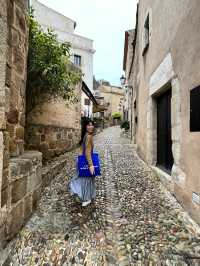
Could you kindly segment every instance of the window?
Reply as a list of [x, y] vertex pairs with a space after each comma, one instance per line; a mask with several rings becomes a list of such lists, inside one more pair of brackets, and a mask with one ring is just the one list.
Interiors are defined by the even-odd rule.
[[77, 66], [81, 66], [81, 56], [80, 55], [76, 55], [75, 53], [74, 58], [74, 64]]
[[150, 23], [149, 22], [149, 13], [146, 18], [144, 26], [143, 41], [143, 53], [142, 53], [143, 55], [143, 57], [146, 52], [149, 46], [150, 30], [150, 26], [149, 28]]
[[200, 86], [198, 86], [190, 91], [190, 131], [193, 132], [200, 132]]
[[89, 106], [90, 104], [90, 99], [85, 99], [85, 105]]

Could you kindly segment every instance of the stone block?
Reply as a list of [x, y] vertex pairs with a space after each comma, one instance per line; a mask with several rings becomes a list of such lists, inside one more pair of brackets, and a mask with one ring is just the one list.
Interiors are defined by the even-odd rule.
[[14, 9], [13, 0], [7, 0], [7, 21], [9, 26], [13, 25], [14, 21]]
[[32, 207], [34, 210], [37, 206], [39, 200], [41, 196], [41, 187], [39, 187], [33, 192], [32, 199]]
[[10, 142], [14, 140], [13, 139], [15, 135], [15, 125], [7, 123], [6, 127], [7, 131], [9, 134], [9, 144], [10, 146]]
[[6, 58], [7, 60], [7, 64], [12, 67], [12, 46], [8, 45], [7, 48], [7, 54]]
[[42, 180], [41, 173], [41, 169], [38, 168], [37, 171], [32, 172], [28, 177], [27, 191], [30, 192], [32, 192], [41, 184]]
[[23, 47], [25, 40], [20, 34], [19, 30], [17, 30], [14, 28], [11, 29], [12, 39], [12, 46], [15, 47], [19, 47], [17, 48], [22, 47]]
[[19, 165], [20, 169], [20, 174], [23, 175], [27, 175], [31, 172], [32, 168], [32, 164], [31, 160], [27, 159], [21, 158], [19, 159], [21, 160]]
[[2, 1], [0, 7], [0, 18], [3, 18], [7, 13], [7, 2], [6, 1]]
[[8, 200], [9, 191], [7, 186], [6, 188], [4, 188], [1, 192], [1, 207], [2, 207], [7, 204]]
[[15, 177], [19, 177], [20, 169], [18, 166], [19, 164], [17, 162], [13, 162], [11, 158], [10, 165], [10, 171], [11, 179], [14, 180], [17, 178]]
[[173, 142], [172, 145], [172, 150], [174, 161], [175, 164], [178, 165], [179, 165], [180, 161], [181, 155], [180, 143], [178, 142]]
[[[19, 29], [23, 34], [26, 34], [27, 27], [27, 23], [25, 15], [24, 8], [19, 7], [15, 5], [14, 14], [14, 19], [15, 27]], [[22, 0], [19, 0], [21, 1], [17, 1], [20, 3], [22, 3]]]
[[14, 157], [15, 156], [19, 156], [19, 151], [18, 146], [14, 139], [10, 139], [10, 140], [9, 146], [10, 156]]
[[17, 109], [14, 109], [10, 111], [7, 115], [7, 121], [11, 124], [17, 124], [19, 120], [19, 113]]
[[9, 143], [10, 137], [9, 132], [5, 131], [3, 132], [4, 142], [4, 149], [9, 150]]
[[7, 63], [6, 68], [6, 81], [5, 82], [6, 86], [10, 87], [11, 85], [11, 68]]
[[26, 64], [25, 58], [19, 49], [13, 48], [13, 58], [12, 62], [14, 67], [16, 71], [19, 75], [23, 76], [25, 72], [25, 66], [26, 68], [25, 64]]
[[181, 138], [181, 132], [182, 134], [181, 129], [181, 128], [178, 124], [177, 126], [173, 126], [172, 129], [172, 140], [176, 142], [180, 142]]
[[8, 168], [9, 164], [9, 160], [10, 158], [9, 153], [10, 152], [4, 149], [3, 158], [3, 168]]
[[24, 128], [20, 126], [16, 128], [16, 138], [19, 139], [24, 139]]
[[18, 151], [18, 155], [19, 155], [23, 154], [24, 150], [24, 141], [19, 139], [17, 139], [15, 140], [17, 145]]
[[24, 113], [20, 113], [20, 115], [19, 122], [22, 127], [25, 127], [26, 120], [25, 115]]
[[37, 151], [26, 151], [19, 157], [22, 159], [30, 160], [31, 161], [33, 166], [42, 165], [42, 153]]
[[12, 184], [12, 188], [11, 201], [13, 204], [16, 203], [24, 197], [26, 193], [27, 187], [27, 177], [22, 177], [24, 178], [19, 178], [21, 179], [15, 180]]
[[17, 0], [16, 2], [18, 6], [22, 8], [22, 10], [25, 10], [27, 7], [27, 0]]
[[2, 184], [1, 189], [5, 189], [8, 185], [9, 181], [9, 168], [7, 168], [3, 170], [2, 180]]
[[21, 228], [23, 224], [24, 220], [24, 203], [25, 202], [21, 201], [16, 205], [14, 206], [8, 216], [7, 231], [7, 239], [9, 240], [13, 238], [18, 232]]
[[33, 206], [32, 198], [32, 194], [30, 194], [24, 198], [24, 218], [26, 221], [29, 217], [30, 219], [30, 217], [32, 213], [32, 204]]

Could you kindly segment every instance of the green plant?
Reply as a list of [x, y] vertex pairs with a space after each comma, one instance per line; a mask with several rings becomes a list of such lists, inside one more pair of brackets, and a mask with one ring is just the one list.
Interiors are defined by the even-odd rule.
[[116, 112], [112, 114], [112, 118], [115, 119], [121, 119], [122, 115], [120, 114], [122, 113]]
[[28, 110], [32, 109], [38, 104], [39, 100], [44, 96], [51, 98], [57, 98], [61, 97], [65, 100], [76, 100], [74, 97], [74, 89], [75, 85], [81, 81], [81, 71], [74, 67], [70, 61], [70, 44], [65, 42], [59, 42], [56, 34], [52, 30], [48, 29], [47, 32], [44, 32], [38, 22], [34, 19], [32, 10], [29, 16], [29, 47], [28, 54], [27, 77], [27, 106]]
[[125, 129], [127, 132], [130, 128], [130, 124], [129, 121], [123, 121], [120, 127], [122, 128], [120, 129]]

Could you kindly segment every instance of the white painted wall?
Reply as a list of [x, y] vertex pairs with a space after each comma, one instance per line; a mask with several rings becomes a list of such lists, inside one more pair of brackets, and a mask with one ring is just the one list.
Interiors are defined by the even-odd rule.
[[[93, 94], [93, 56], [94, 52], [93, 45], [93, 40], [78, 35], [74, 33], [74, 29], [75, 21], [71, 20], [71, 19], [64, 16], [42, 4], [36, 0], [32, 0], [31, 3], [34, 9], [34, 15], [37, 21], [40, 23], [44, 30], [47, 30], [47, 28], [52, 28], [57, 35], [59, 40], [63, 42], [70, 42], [72, 47], [71, 50], [71, 61], [74, 62], [73, 54], [81, 56], [81, 68], [83, 75], [83, 80], [91, 91]], [[81, 100], [82, 106], [82, 113], [88, 113], [88, 106], [85, 106], [84, 102], [87, 97], [83, 92], [82, 94]], [[89, 109], [89, 115], [91, 116], [93, 107], [91, 102]]]
[[62, 30], [73, 34], [74, 30], [75, 21], [62, 15], [55, 11], [49, 8], [38, 1], [36, 0], [31, 0], [30, 3], [34, 10], [34, 15], [40, 24], [44, 27], [46, 26], [46, 28], [51, 27], [55, 30]]

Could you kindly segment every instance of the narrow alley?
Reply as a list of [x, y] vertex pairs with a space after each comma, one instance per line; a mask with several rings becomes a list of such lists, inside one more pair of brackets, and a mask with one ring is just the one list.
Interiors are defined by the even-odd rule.
[[129, 265], [200, 265], [200, 235], [197, 231], [195, 225], [191, 223], [187, 215], [175, 200], [160, 183], [158, 179], [144, 163], [138, 157], [133, 146], [128, 139], [121, 135], [120, 127], [110, 127], [94, 137], [95, 149], [100, 153], [102, 168], [102, 176], [96, 178], [97, 197], [95, 202], [84, 208], [68, 193], [68, 182], [75, 172], [74, 156], [77, 154], [77, 150], [70, 152], [70, 159], [67, 165], [67, 169], [63, 169], [62, 173], [53, 180], [50, 186], [45, 189], [36, 211], [13, 243], [12, 251], [6, 265], [41, 265], [45, 266], [56, 265], [68, 266], [73, 265], [97, 266], [104, 265], [118, 265], [122, 266]]

